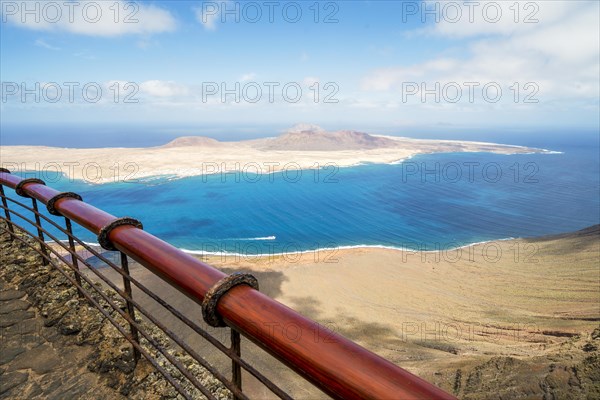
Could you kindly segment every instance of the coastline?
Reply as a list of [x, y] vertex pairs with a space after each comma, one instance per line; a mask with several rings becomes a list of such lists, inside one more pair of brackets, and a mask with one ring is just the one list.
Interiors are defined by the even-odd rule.
[[[429, 253], [408, 253], [390, 249], [362, 248], [340, 250], [333, 259], [320, 256], [241, 258], [213, 256], [196, 256], [201, 260], [228, 274], [239, 271], [250, 273], [259, 279], [261, 291], [330, 329], [354, 340], [380, 355], [420, 376], [438, 380], [447, 376], [447, 384], [451, 389], [457, 369], [470, 371], [498, 357], [507, 357], [538, 365], [542, 356], [549, 366], [573, 337], [585, 337], [596, 327], [598, 319], [596, 288], [598, 275], [597, 256], [600, 244], [599, 227], [561, 235], [497, 242], [503, 256], [491, 258], [479, 251], [463, 253], [474, 257], [448, 258]], [[134, 275], [158, 290], [164, 290], [164, 298], [177, 299], [186, 305], [192, 301], [171, 290], [167, 290], [163, 282], [141, 266], [135, 265], [130, 268]], [[536, 246], [534, 257], [530, 259], [526, 246]], [[468, 248], [480, 250], [484, 245], [473, 244]], [[515, 246], [523, 251], [515, 258]], [[565, 293], [565, 281], [570, 289]]]
[[70, 179], [76, 179], [95, 184], [133, 181], [143, 179], [151, 180], [163, 176], [179, 179], [188, 177], [230, 173], [263, 174], [303, 170], [356, 167], [365, 164], [399, 164], [419, 154], [456, 153], [470, 153], [480, 152], [500, 154], [552, 154], [556, 152], [542, 149], [482, 142], [416, 139], [386, 136], [388, 140], [395, 142], [392, 146], [364, 149], [328, 150], [302, 150], [268, 149], [271, 138], [236, 142], [221, 142], [140, 148], [106, 148], [82, 149], [36, 146], [1, 146], [2, 167], [15, 171], [45, 171], [49, 174], [63, 174]]
[[[427, 250], [415, 249], [404, 247], [384, 245], [369, 245], [365, 244], [353, 245], [344, 245], [336, 247], [321, 247], [313, 249], [285, 252], [247, 254], [224, 251], [215, 252], [211, 251], [198, 250], [176, 247], [183, 252], [194, 256], [205, 257], [222, 257], [251, 258], [257, 259], [271, 257], [281, 257], [310, 254], [333, 252], [350, 252], [357, 250], [362, 252], [377, 251], [388, 251], [395, 252], [399, 254], [405, 253], [416, 254], [430, 254], [450, 252], [487, 244], [515, 240], [526, 240], [529, 238], [515, 237], [509, 237], [505, 238], [493, 239], [468, 243], [454, 247], [447, 247], [434, 250]], [[82, 242], [100, 252], [104, 251], [98, 242], [92, 242], [82, 241]], [[60, 239], [62, 243], [68, 244], [68, 239]], [[51, 240], [45, 242], [50, 244], [55, 242]], [[249, 239], [245, 239], [250, 242], [255, 240]]]
[[493, 239], [464, 244], [459, 246], [433, 250], [425, 250], [394, 246], [382, 245], [369, 245], [365, 244], [353, 245], [344, 245], [336, 247], [322, 247], [314, 249], [286, 252], [268, 253], [248, 254], [229, 252], [225, 251], [219, 252], [213, 252], [201, 250], [194, 250], [183, 248], [178, 249], [188, 254], [200, 256], [224, 256], [256, 258], [268, 257], [291, 256], [295, 255], [312, 254], [322, 252], [340, 252], [356, 250], [366, 251], [377, 250], [387, 250], [400, 253], [409, 253], [413, 254], [418, 253], [439, 253], [448, 252], [465, 249], [480, 245], [486, 245], [492, 243], [513, 240], [523, 240], [524, 238], [507, 237], [507, 238]]
[[[592, 353], [582, 349], [600, 319], [597, 295], [598, 270], [597, 255], [600, 248], [600, 225], [574, 232], [548, 236], [497, 241], [503, 257], [491, 259], [479, 251], [465, 253], [473, 256], [459, 259], [380, 248], [357, 248], [341, 250], [334, 258], [312, 257], [236, 258], [215, 256], [196, 256], [201, 260], [228, 274], [239, 271], [253, 274], [260, 283], [260, 291], [319, 323], [326, 328], [342, 334], [413, 373], [452, 389], [461, 370], [463, 380], [484, 370], [497, 374], [496, 362], [507, 363], [506, 368], [523, 368], [525, 388], [532, 372], [558, 365], [566, 371]], [[130, 265], [131, 274], [164, 299], [185, 309], [196, 303], [168, 285], [149, 270], [132, 261]], [[265, 366], [278, 371], [270, 359], [248, 345], [245, 354]], [[535, 246], [535, 258], [529, 258], [528, 250], [515, 257], [514, 249], [527, 250], [525, 246]], [[122, 277], [109, 269], [105, 272], [117, 283]], [[481, 249], [484, 244], [472, 244], [468, 248]], [[183, 329], [176, 332], [185, 338], [188, 333]], [[298, 333], [290, 327], [290, 334]]]

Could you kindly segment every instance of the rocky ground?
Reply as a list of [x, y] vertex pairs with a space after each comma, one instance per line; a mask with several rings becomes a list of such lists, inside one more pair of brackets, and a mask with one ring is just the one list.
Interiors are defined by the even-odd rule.
[[462, 399], [469, 400], [480, 400], [493, 398], [504, 399], [535, 399], [552, 400], [585, 399], [589, 400], [600, 399], [600, 328], [596, 328], [591, 334], [574, 336], [560, 346], [558, 351], [539, 357], [528, 359], [520, 359], [513, 357], [494, 357], [483, 363], [464, 363], [455, 368], [436, 371], [429, 380]]
[[[62, 274], [50, 266], [43, 266], [39, 255], [26, 244], [17, 240], [11, 241], [9, 235], [4, 230], [0, 237], [0, 256], [2, 261], [0, 271], [0, 398], [23, 399], [39, 398], [56, 399], [92, 398], [99, 399], [159, 399], [182, 398], [143, 356], [137, 365], [133, 362], [132, 347], [100, 312], [78, 296], [76, 289]], [[174, 355], [219, 399], [229, 398], [230, 394], [223, 385], [188, 356], [170, 348], [169, 353]], [[150, 349], [148, 343], [142, 341], [143, 346], [149, 349], [161, 365], [177, 377], [181, 378], [163, 356]], [[125, 326], [125, 322], [98, 294], [95, 298], [110, 315]], [[168, 348], [167, 338], [153, 327], [145, 325], [146, 330], [163, 345]], [[195, 398], [204, 398], [199, 391], [186, 382], [181, 385]], [[103, 291], [125, 310], [125, 303], [116, 299], [114, 293]]]
[[26, 398], [45, 397], [49, 399], [62, 398], [78, 398], [89, 392], [94, 392], [98, 399], [122, 398], [118, 393], [99, 383], [99, 376], [85, 369], [85, 359], [91, 355], [91, 349], [79, 348], [66, 348], [62, 335], [55, 329], [44, 326], [44, 320], [26, 299], [28, 295], [24, 291], [13, 289], [0, 279], [0, 327], [2, 331], [2, 339], [0, 343], [0, 398]]

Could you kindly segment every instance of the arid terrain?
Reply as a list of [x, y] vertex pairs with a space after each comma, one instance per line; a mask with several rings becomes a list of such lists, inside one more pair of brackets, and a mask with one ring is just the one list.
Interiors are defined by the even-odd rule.
[[[451, 251], [423, 253], [381, 249], [364, 248], [259, 258], [207, 257], [202, 259], [227, 272], [243, 270], [252, 272], [259, 279], [262, 291], [331, 329], [342, 334], [399, 365], [464, 399], [571, 398], [596, 398], [600, 391], [600, 333], [598, 329], [600, 318], [600, 225], [576, 233], [532, 239], [519, 239], [479, 244]], [[322, 395], [246, 341], [243, 354], [301, 398], [318, 398]], [[196, 305], [138, 265], [132, 273], [192, 317], [201, 315]], [[171, 326], [177, 329], [197, 347], [204, 343], [173, 322]], [[267, 395], [248, 378], [245, 387], [259, 397]]]
[[334, 164], [342, 168], [363, 163], [393, 163], [423, 153], [458, 152], [488, 152], [506, 154], [544, 152], [540, 149], [480, 142], [414, 139], [401, 137], [372, 135], [354, 131], [343, 131], [327, 132], [318, 127], [310, 125], [296, 127], [277, 137], [234, 142], [220, 142], [214, 139], [200, 136], [178, 138], [162, 146], [146, 148], [106, 148], [84, 149], [35, 146], [1, 146], [0, 153], [3, 167], [13, 171], [44, 171], [50, 174], [63, 173], [70, 178], [85, 180], [92, 183], [103, 183], [159, 176], [182, 177], [238, 171], [249, 173], [270, 173], [283, 170], [312, 169]]
[[[483, 243], [441, 252], [425, 252], [362, 248], [257, 257], [227, 256], [201, 257], [224, 272], [249, 271], [259, 279], [261, 291], [307, 316], [463, 399], [597, 399], [600, 393], [600, 224], [583, 230], [561, 235]], [[28, 290], [45, 320], [44, 325], [57, 327], [65, 335], [74, 335], [78, 345], [92, 339], [94, 328], [86, 325], [84, 314], [97, 324], [97, 319], [77, 309], [76, 290], [66, 282], [47, 284], [59, 292], [44, 290], [40, 283], [51, 279], [45, 269], [23, 257], [12, 260], [6, 257], [4, 280], [18, 282], [19, 289]], [[242, 356], [298, 399], [326, 398], [323, 394], [243, 338]], [[223, 372], [230, 371], [230, 363], [199, 337], [135, 289], [133, 297]], [[193, 320], [202, 321], [199, 305], [169, 286], [142, 266], [133, 263], [130, 270], [136, 279]], [[7, 358], [7, 367], [14, 385], [22, 385], [24, 372], [38, 378], [36, 370], [22, 372], [25, 358], [16, 353]], [[121, 343], [115, 355], [103, 344], [107, 374], [122, 363], [126, 343]], [[253, 398], [271, 398], [268, 391], [246, 374], [243, 389]], [[121, 370], [117, 378], [107, 375], [123, 394], [131, 387]], [[28, 383], [28, 391], [55, 389], [36, 378]], [[228, 331], [209, 327], [213, 335], [227, 344]], [[121, 286], [120, 276], [107, 267], [101, 271]], [[290, 341], [297, 334], [312, 335], [316, 333], [291, 330]], [[141, 385], [136, 371], [133, 376], [135, 385]], [[92, 371], [99, 364], [90, 358]]]

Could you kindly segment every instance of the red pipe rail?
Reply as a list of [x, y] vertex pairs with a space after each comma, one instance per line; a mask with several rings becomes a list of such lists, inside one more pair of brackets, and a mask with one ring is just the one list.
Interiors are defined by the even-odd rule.
[[[232, 288], [221, 297], [217, 305], [217, 311], [227, 325], [238, 331], [330, 396], [338, 399], [456, 399], [441, 389], [401, 368], [344, 337], [328, 330], [293, 310], [247, 285], [240, 285]], [[201, 304], [207, 292], [226, 274], [206, 264], [148, 233], [135, 227], [126, 225], [113, 228], [108, 238], [113, 245], [193, 300]], [[55, 201], [54, 208], [60, 213], [95, 234], [117, 218], [80, 200], [66, 197]], [[22, 187], [23, 192], [45, 204], [61, 192], [39, 183], [24, 183]], [[23, 179], [10, 173], [0, 172], [0, 184], [15, 189]], [[293, 341], [289, 339], [284, 328], [291, 325], [300, 333]]]

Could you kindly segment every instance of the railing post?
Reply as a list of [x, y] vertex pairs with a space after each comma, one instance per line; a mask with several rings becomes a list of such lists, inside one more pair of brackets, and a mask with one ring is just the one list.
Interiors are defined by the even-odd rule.
[[[127, 256], [124, 253], [120, 252], [121, 264], [123, 270], [126, 276], [123, 277], [124, 290], [128, 297], [132, 298], [131, 284], [128, 278], [130, 275]], [[131, 323], [129, 323], [131, 336], [135, 343], [139, 344], [139, 337], [137, 328]], [[126, 298], [127, 312], [130, 318], [135, 321], [135, 310], [133, 304]], [[134, 346], [132, 346], [133, 351], [133, 355], [135, 364], [139, 361], [140, 357], [140, 353], [138, 349]]]
[[[66, 229], [68, 233], [68, 237], [71, 256], [72, 264], [74, 271], [74, 277], [77, 283], [81, 287], [83, 287], [82, 284], [78, 262], [76, 255], [76, 251], [74, 242], [73, 238], [72, 225], [70, 219], [65, 217], [65, 221]], [[78, 287], [78, 294], [81, 299], [83, 299], [84, 295]]]
[[[236, 360], [232, 359], [232, 383], [242, 392], [242, 373], [240, 364]], [[230, 329], [231, 335], [231, 350], [239, 357], [241, 357], [241, 340], [239, 332], [233, 329]], [[233, 399], [235, 400], [239, 400], [239, 397], [234, 394]]]
[[7, 226], [10, 233], [11, 233], [10, 238], [11, 242], [13, 240], [14, 230], [13, 226], [11, 222], [11, 218], [10, 213], [8, 209], [8, 203], [6, 199], [4, 190], [3, 185], [0, 185], [0, 195], [2, 198], [2, 204], [4, 208], [4, 210]]
[[43, 233], [41, 226], [41, 220], [39, 216], [39, 212], [36, 199], [32, 198], [32, 203], [34, 211], [35, 219], [37, 226], [38, 237], [41, 241], [40, 245], [41, 251], [44, 255], [42, 258], [42, 263], [45, 267], [49, 264], [48, 259], [48, 254], [46, 248], [45, 241]]

